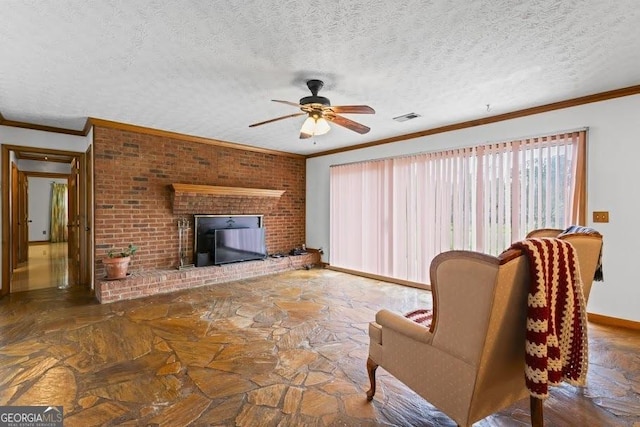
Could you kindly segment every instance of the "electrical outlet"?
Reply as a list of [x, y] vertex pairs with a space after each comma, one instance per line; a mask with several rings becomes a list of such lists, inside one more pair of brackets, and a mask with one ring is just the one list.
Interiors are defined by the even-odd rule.
[[593, 211], [593, 222], [596, 223], [608, 223], [609, 221], [609, 212], [607, 211]]
[[46, 230], [43, 230], [42, 233], [44, 235], [46, 235]]

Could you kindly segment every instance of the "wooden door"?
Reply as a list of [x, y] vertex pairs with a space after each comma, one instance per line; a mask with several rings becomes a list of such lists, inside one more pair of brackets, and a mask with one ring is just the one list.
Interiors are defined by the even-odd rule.
[[68, 193], [68, 241], [69, 277], [71, 284], [76, 284], [79, 282], [80, 262], [80, 219], [78, 199], [78, 185], [79, 163], [77, 158], [74, 158], [71, 164], [71, 172], [69, 176]]
[[18, 239], [18, 262], [20, 263], [28, 261], [29, 241], [29, 232], [28, 187], [28, 182], [27, 175], [22, 171], [18, 171], [18, 205], [19, 224]]
[[2, 242], [1, 246], [2, 256], [2, 263], [0, 286], [0, 296], [4, 296], [9, 294], [12, 271], [12, 255], [13, 249], [11, 236], [12, 232], [11, 191], [11, 181], [12, 171], [9, 148], [5, 145], [1, 143], [0, 148], [0, 183], [1, 197], [0, 208], [2, 220], [1, 222], [2, 236]]
[[11, 187], [10, 196], [11, 200], [10, 204], [11, 208], [11, 215], [10, 220], [11, 228], [11, 232], [8, 237], [10, 242], [11, 250], [11, 270], [16, 269], [18, 265], [19, 253], [19, 238], [18, 240], [19, 232], [19, 201], [18, 197], [19, 193], [19, 173], [17, 165], [13, 162], [11, 164]]
[[84, 167], [82, 168], [83, 174], [80, 175], [80, 183], [84, 191], [81, 191], [81, 214], [85, 221], [83, 237], [81, 247], [81, 272], [80, 276], [82, 284], [93, 284], [94, 265], [93, 212], [93, 154], [92, 145], [90, 145], [84, 157]]

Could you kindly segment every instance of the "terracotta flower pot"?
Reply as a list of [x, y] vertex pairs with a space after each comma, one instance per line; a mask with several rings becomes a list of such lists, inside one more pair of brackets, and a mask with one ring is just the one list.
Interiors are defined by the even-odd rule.
[[127, 276], [128, 267], [131, 257], [130, 256], [126, 257], [121, 257], [107, 258], [103, 259], [103, 265], [104, 263], [107, 279], [121, 279]]

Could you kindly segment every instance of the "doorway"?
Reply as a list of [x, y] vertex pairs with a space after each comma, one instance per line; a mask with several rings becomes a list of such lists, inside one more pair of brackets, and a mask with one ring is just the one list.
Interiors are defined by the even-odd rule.
[[[87, 179], [92, 169], [92, 161], [87, 161], [88, 153], [82, 153], [27, 147], [2, 145], [2, 181], [10, 184], [2, 187], [2, 214], [4, 218], [2, 228], [2, 295], [14, 292], [50, 287], [66, 288], [76, 286], [90, 287], [93, 270], [90, 265], [92, 246], [91, 231], [92, 205], [88, 202]], [[44, 179], [45, 183], [39, 183], [49, 188], [38, 190], [53, 197], [55, 186], [61, 186], [64, 181], [66, 196], [63, 204], [59, 199], [57, 208], [66, 210], [64, 224], [60, 224], [50, 216], [45, 227], [42, 216], [52, 215], [49, 201], [40, 203], [30, 209], [29, 205], [30, 181], [36, 192], [35, 182]], [[52, 231], [57, 231], [57, 235], [65, 235], [53, 238]], [[56, 230], [51, 229], [52, 224], [57, 224]], [[64, 233], [59, 230], [63, 227]]]
[[26, 261], [20, 264], [12, 271], [10, 292], [14, 293], [49, 288], [67, 289], [75, 284], [73, 275], [70, 270], [69, 265], [67, 242], [58, 242], [54, 243], [46, 242], [30, 242], [28, 249], [28, 257]]

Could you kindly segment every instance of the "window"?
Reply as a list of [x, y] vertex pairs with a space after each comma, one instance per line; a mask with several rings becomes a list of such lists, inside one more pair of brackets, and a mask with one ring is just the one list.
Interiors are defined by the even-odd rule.
[[453, 249], [464, 249], [497, 254], [535, 228], [560, 228], [584, 222], [584, 171], [585, 131], [452, 150], [336, 166], [331, 167], [330, 245], [332, 266], [413, 282], [428, 283], [430, 260], [440, 252]]

